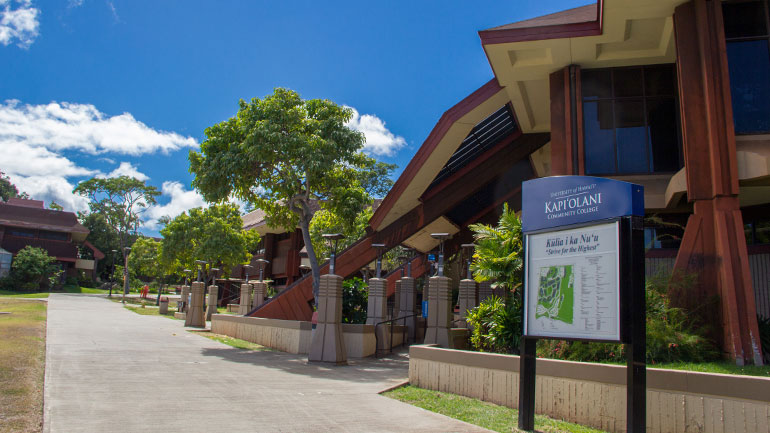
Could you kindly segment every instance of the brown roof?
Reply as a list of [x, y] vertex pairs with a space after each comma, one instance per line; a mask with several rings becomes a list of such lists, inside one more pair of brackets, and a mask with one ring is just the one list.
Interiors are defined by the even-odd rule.
[[594, 3], [583, 6], [534, 18], [513, 23], [491, 28], [486, 30], [505, 30], [564, 25], [589, 22], [597, 20], [597, 11], [598, 3]]
[[89, 230], [78, 222], [76, 215], [71, 212], [60, 211], [0, 202], [0, 225], [15, 227], [35, 229], [40, 229], [63, 232], [88, 234]]

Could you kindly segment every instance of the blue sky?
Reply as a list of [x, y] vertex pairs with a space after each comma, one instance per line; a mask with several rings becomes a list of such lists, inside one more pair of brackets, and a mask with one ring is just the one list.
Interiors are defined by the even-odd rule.
[[586, 4], [591, 0], [501, 1], [319, 2], [315, 1], [87, 0], [0, 0], [0, 137], [0, 170], [36, 199], [59, 202], [69, 210], [84, 209], [85, 202], [70, 193], [76, 183], [95, 175], [132, 174], [163, 190], [159, 205], [146, 212], [147, 234], [155, 234], [155, 222], [159, 216], [175, 214], [203, 203], [190, 186], [187, 155], [204, 137], [204, 129], [235, 114], [238, 100], [268, 95], [274, 87], [290, 87], [306, 98], [326, 98], [354, 108], [360, 115], [353, 125], [367, 134], [369, 154], [399, 165], [399, 174], [445, 110], [493, 77], [478, 38], [479, 30]]

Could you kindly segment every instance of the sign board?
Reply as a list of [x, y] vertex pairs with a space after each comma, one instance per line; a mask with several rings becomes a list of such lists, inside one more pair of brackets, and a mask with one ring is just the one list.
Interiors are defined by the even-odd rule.
[[638, 185], [609, 179], [579, 176], [559, 176], [532, 180], [522, 183], [522, 226], [525, 237], [525, 300], [524, 335], [529, 337], [610, 341], [619, 342], [624, 338], [621, 332], [622, 324], [621, 242], [620, 217], [644, 214], [643, 188]]
[[559, 176], [532, 180], [522, 183], [522, 227], [525, 253], [524, 270], [524, 329], [521, 348], [519, 388], [519, 429], [531, 431], [534, 427], [536, 364], [536, 341], [541, 338], [617, 342], [625, 343], [627, 358], [627, 432], [646, 432], [646, 399], [644, 262], [643, 233], [644, 199], [642, 186], [610, 179], [579, 176]]
[[526, 267], [525, 284], [528, 288], [527, 305], [524, 321], [525, 335], [543, 338], [563, 338], [620, 341], [620, 329], [619, 256], [618, 252], [619, 222], [610, 222], [597, 225], [535, 234], [526, 236]]

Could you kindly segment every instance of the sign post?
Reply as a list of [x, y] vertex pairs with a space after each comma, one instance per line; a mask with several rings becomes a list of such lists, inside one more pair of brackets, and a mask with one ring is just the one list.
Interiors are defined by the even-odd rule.
[[609, 179], [580, 176], [559, 176], [532, 180], [522, 183], [522, 228], [524, 236], [524, 329], [521, 347], [519, 401], [519, 429], [531, 431], [534, 427], [536, 364], [536, 342], [540, 338], [623, 343], [627, 357], [627, 429], [629, 433], [644, 432], [646, 428], [646, 369], [643, 222], [643, 186]]

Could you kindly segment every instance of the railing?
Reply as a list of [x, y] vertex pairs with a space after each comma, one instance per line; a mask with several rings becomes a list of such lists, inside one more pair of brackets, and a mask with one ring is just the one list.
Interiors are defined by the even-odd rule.
[[[376, 344], [375, 349], [375, 357], [380, 357], [380, 350], [379, 337], [377, 331], [377, 327], [384, 324], [390, 323], [390, 337], [389, 352], [387, 353], [392, 353], [393, 345], [393, 330], [394, 326], [393, 322], [400, 320], [404, 320], [403, 324], [404, 328], [402, 338], [402, 345], [407, 343], [406, 335], [409, 329], [406, 326], [406, 319], [413, 317], [418, 317], [422, 314], [415, 313], [410, 315], [403, 316], [380, 322], [376, 323], [374, 328], [375, 340]], [[426, 325], [423, 325], [423, 329], [425, 329]], [[385, 351], [384, 347], [382, 350]]]

